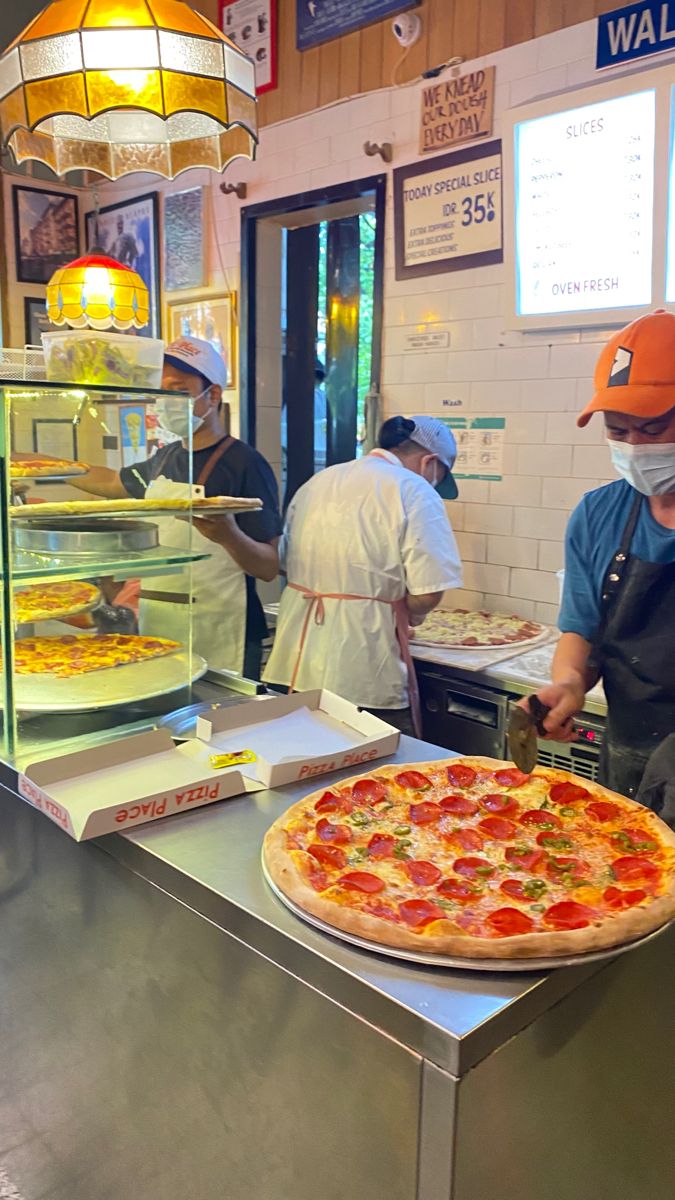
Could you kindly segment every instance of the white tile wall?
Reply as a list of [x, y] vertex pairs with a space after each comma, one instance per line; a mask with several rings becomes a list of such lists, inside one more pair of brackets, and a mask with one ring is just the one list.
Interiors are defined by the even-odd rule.
[[[556, 572], [562, 561], [562, 544], [569, 513], [584, 492], [614, 477], [599, 418], [583, 431], [575, 427], [575, 415], [591, 396], [594, 362], [606, 333], [593, 331], [530, 335], [509, 331], [505, 308], [506, 268], [497, 266], [403, 281], [395, 280], [392, 195], [389, 189], [386, 221], [383, 393], [385, 413], [424, 411], [436, 415], [504, 415], [507, 423], [503, 479], [499, 482], [467, 481], [460, 484], [462, 499], [447, 506], [465, 564], [465, 586], [447, 598], [456, 604], [505, 608], [534, 619], [554, 621], [557, 604]], [[364, 140], [388, 140], [394, 144], [394, 167], [417, 159], [416, 129], [420, 84], [414, 84], [361, 97], [263, 130], [256, 163], [236, 161], [227, 176], [248, 181], [248, 205], [387, 169], [361, 152]], [[497, 67], [495, 132], [498, 137], [506, 108], [541, 95], [594, 82], [594, 21], [588, 22], [511, 48], [480, 61]], [[220, 193], [218, 178], [202, 172], [180, 178], [182, 188], [200, 181], [211, 189], [213, 220], [209, 220], [209, 254], [212, 290], [237, 285], [239, 262], [239, 202]], [[405, 335], [421, 324], [450, 330], [450, 345], [447, 349], [422, 355], [405, 351]], [[276, 437], [278, 380], [270, 362], [271, 384], [266, 406], [259, 414], [260, 444], [272, 454]], [[23, 295], [31, 287], [13, 291], [11, 319], [15, 343], [23, 323]], [[131, 194], [129, 180], [102, 188], [106, 201]], [[175, 187], [145, 178], [138, 181], [138, 192]], [[276, 352], [270, 324], [267, 353]], [[92, 206], [89, 195], [83, 196], [82, 209]], [[266, 316], [272, 321], [272, 307], [264, 302]]]

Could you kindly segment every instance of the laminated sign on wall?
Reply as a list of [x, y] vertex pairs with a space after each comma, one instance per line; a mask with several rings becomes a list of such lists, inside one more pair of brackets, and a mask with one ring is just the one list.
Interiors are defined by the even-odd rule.
[[502, 166], [501, 141], [497, 140], [423, 163], [414, 163], [394, 170], [396, 278], [402, 279], [499, 263], [503, 261], [502, 212]]
[[506, 422], [504, 417], [450, 417], [440, 419], [453, 431], [457, 445], [457, 457], [453, 473], [455, 479], [478, 479], [496, 481], [502, 480], [503, 464], [503, 454]]

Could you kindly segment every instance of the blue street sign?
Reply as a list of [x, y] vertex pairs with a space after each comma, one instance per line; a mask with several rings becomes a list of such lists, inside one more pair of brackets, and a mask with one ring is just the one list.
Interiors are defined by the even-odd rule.
[[670, 49], [675, 49], [675, 0], [639, 0], [641, 1], [599, 16], [598, 21], [596, 56], [596, 69], [601, 69], [655, 54]]

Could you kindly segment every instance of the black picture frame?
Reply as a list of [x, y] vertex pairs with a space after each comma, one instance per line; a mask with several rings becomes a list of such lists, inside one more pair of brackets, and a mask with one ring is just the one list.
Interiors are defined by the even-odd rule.
[[16, 273], [17, 282], [46, 284], [57, 268], [78, 257], [80, 252], [79, 209], [77, 196], [68, 193], [13, 184], [12, 192]]
[[409, 180], [456, 167], [460, 164], [470, 164], [481, 159], [503, 155], [501, 138], [443, 155], [437, 155], [427, 160], [415, 161], [393, 170], [395, 263], [395, 280], [402, 280], [503, 263], [504, 256], [503, 215], [503, 158], [500, 185], [500, 248], [439, 259], [408, 266], [405, 261], [404, 185]]
[[56, 331], [58, 327], [49, 321], [45, 305], [45, 298], [37, 296], [24, 296], [24, 344], [40, 346], [41, 342], [40, 333]]
[[[158, 192], [151, 192], [103, 207], [97, 213], [93, 210], [86, 214], [87, 245], [91, 248], [95, 247], [138, 272], [148, 287], [150, 299], [150, 323], [143, 329], [138, 330], [138, 336], [161, 338], [161, 307], [158, 202]], [[125, 222], [131, 222], [131, 229], [125, 227]]]

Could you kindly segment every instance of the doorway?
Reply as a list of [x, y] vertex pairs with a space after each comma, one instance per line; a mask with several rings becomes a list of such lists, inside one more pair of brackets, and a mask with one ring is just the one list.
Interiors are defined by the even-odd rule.
[[242, 209], [242, 253], [241, 422], [242, 436], [261, 451], [276, 472], [284, 512], [299, 487], [323, 467], [353, 459], [372, 447], [380, 413], [379, 395], [381, 363], [384, 225], [386, 176], [381, 175]]

